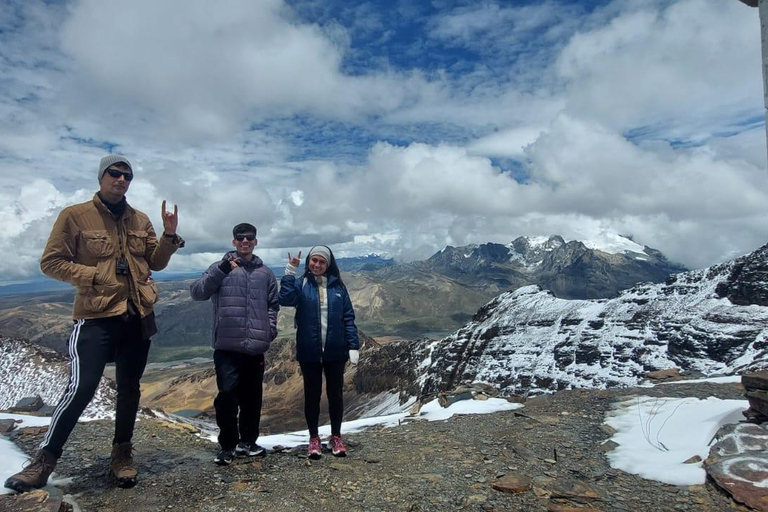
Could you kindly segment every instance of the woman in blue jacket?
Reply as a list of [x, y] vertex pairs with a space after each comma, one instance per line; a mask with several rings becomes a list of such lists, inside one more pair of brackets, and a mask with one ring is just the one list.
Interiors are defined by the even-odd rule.
[[301, 252], [293, 258], [288, 254], [289, 260], [278, 297], [281, 306], [296, 307], [296, 351], [303, 378], [305, 403], [304, 410], [310, 436], [308, 454], [310, 459], [319, 459], [321, 455], [321, 442], [318, 429], [323, 372], [325, 374], [327, 395], [331, 422], [331, 436], [328, 443], [333, 455], [339, 457], [346, 457], [346, 449], [341, 437], [341, 426], [343, 414], [343, 393], [344, 371], [347, 359], [357, 365], [359, 354], [359, 340], [355, 321], [355, 316], [348, 292], [342, 280], [333, 254], [328, 246], [314, 246], [306, 257], [304, 274], [300, 277], [296, 275], [299, 267]]

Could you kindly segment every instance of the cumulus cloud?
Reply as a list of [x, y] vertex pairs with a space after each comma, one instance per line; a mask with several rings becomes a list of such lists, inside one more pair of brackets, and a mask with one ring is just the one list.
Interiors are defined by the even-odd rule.
[[687, 125], [688, 135], [698, 129], [710, 135], [746, 111], [754, 112], [755, 99], [762, 96], [760, 73], [760, 31], [757, 13], [736, 2], [722, 2], [715, 0], [683, 0], [673, 3], [645, 1], [631, 3], [626, 11], [613, 18], [606, 24], [574, 34], [559, 56], [556, 67], [558, 74], [567, 85], [567, 110], [574, 115], [594, 119], [609, 127], [622, 131], [639, 127], [665, 127]]
[[188, 246], [172, 259], [170, 270], [202, 269], [231, 247], [231, 226], [244, 220], [259, 226], [259, 254], [270, 263], [283, 264], [288, 253], [319, 243], [331, 244], [339, 256], [381, 251], [405, 260], [427, 257], [445, 245], [512, 241], [516, 236], [560, 234], [570, 240], [623, 232], [692, 267], [709, 265], [752, 250], [765, 241], [768, 192], [760, 67], [759, 17], [741, 3], [712, 0], [644, 0], [587, 5], [553, 0], [519, 7], [504, 2], [405, 4], [385, 12], [374, 2], [349, 6], [333, 0], [299, 2], [234, 0], [218, 6], [205, 1], [129, 2], [82, 0], [59, 3], [13, 0], [0, 6], [0, 250], [9, 255], [0, 265], [6, 279], [36, 275], [38, 258], [54, 218], [64, 205], [89, 199], [96, 189], [96, 164], [104, 152], [127, 154], [138, 169], [127, 198], [148, 214], [160, 231], [160, 201], [180, 205], [180, 230]]
[[[428, 84], [416, 74], [404, 79], [384, 73], [355, 76], [345, 75], [340, 68], [348, 48], [337, 30], [323, 30], [315, 24], [295, 22], [287, 5], [280, 0], [254, 2], [242, 0], [228, 2], [224, 7], [202, 0], [157, 2], [145, 0], [127, 3], [114, 1], [82, 0], [74, 5], [62, 29], [62, 48], [79, 71], [70, 84], [80, 97], [83, 88], [89, 92], [87, 104], [81, 103], [83, 109], [112, 109], [116, 98], [125, 106], [139, 107], [141, 115], [159, 116], [192, 140], [196, 134], [220, 139], [234, 134], [256, 121], [308, 113], [341, 118], [358, 118], [365, 111], [386, 110], [398, 105]], [[104, 23], [118, 18], [121, 23]]]

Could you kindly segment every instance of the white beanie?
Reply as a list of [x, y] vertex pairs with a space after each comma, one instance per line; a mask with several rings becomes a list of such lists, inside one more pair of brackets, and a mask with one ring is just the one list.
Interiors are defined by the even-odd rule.
[[331, 261], [331, 252], [329, 248], [320, 244], [319, 246], [315, 246], [309, 251], [308, 258], [310, 258], [314, 255], [319, 255], [323, 257], [329, 265]]
[[102, 158], [99, 165], [98, 179], [99, 183], [100, 183], [107, 168], [115, 164], [119, 163], [123, 163], [128, 166], [131, 170], [133, 172], [132, 166], [126, 157], [118, 155], [109, 155]]

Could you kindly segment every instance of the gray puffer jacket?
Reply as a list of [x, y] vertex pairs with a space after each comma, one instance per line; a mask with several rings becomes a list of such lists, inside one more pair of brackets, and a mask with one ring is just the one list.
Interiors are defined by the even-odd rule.
[[[277, 335], [277, 319], [279, 308], [277, 297], [277, 284], [273, 272], [264, 264], [260, 258], [255, 255], [250, 262], [242, 260], [239, 266], [226, 275], [219, 267], [220, 261], [213, 263], [190, 287], [190, 294], [194, 300], [201, 301], [211, 298], [214, 306], [213, 348], [253, 355], [265, 353]], [[237, 258], [236, 251], [229, 251], [223, 259]]]

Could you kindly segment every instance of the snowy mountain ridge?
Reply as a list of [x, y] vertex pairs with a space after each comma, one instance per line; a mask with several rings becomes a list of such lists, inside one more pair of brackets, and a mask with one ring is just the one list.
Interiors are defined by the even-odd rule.
[[[535, 285], [527, 286], [497, 296], [480, 309], [471, 321], [449, 336], [436, 341], [426, 339], [387, 345], [387, 368], [389, 386], [395, 385], [403, 400], [414, 396], [425, 397], [466, 384], [479, 383], [490, 385], [503, 394], [538, 394], [573, 388], [603, 389], [639, 385], [650, 371], [677, 368], [688, 374], [733, 375], [768, 367], [768, 245], [750, 254], [720, 265], [670, 276], [664, 283], [637, 285], [610, 299], [561, 299]], [[374, 352], [362, 359], [360, 373], [380, 371], [366, 365], [381, 365], [383, 358]]]
[[575, 240], [567, 242], [558, 234], [547, 237], [519, 237], [506, 245], [491, 243], [458, 247], [448, 246], [425, 261], [416, 264], [415, 268], [441, 274], [473, 288], [492, 289], [498, 292], [535, 284], [552, 291], [556, 296], [571, 299], [591, 299], [617, 296], [618, 292], [641, 282], [662, 282], [668, 275], [688, 270], [668, 260], [657, 250], [639, 245], [625, 237], [617, 235], [608, 235], [585, 242]]
[[480, 309], [472, 321], [447, 338], [429, 344], [420, 367], [427, 370], [418, 377], [421, 394], [427, 394], [451, 388], [462, 383], [481, 382], [497, 387], [504, 393], [537, 392], [568, 388], [600, 388], [636, 385], [648, 371], [677, 367], [706, 375], [731, 374], [768, 367], [768, 264], [768, 245], [749, 255], [721, 265], [671, 276], [666, 283], [639, 285], [623, 292], [617, 298], [594, 300], [562, 300], [534, 285], [502, 294]]

